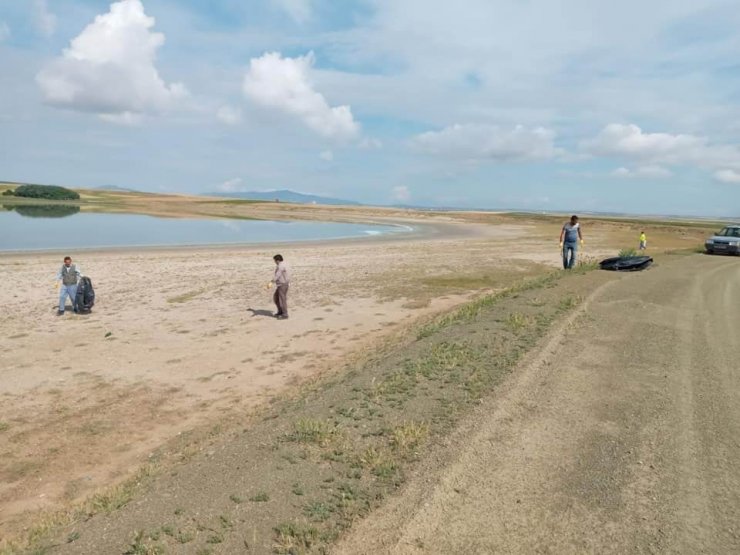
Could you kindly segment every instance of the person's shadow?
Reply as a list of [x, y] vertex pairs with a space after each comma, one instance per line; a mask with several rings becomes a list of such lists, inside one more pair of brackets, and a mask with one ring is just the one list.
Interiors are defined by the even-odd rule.
[[252, 313], [252, 317], [258, 316], [273, 317], [274, 317], [274, 313], [271, 311], [262, 309], [258, 309], [248, 308], [247, 310]]

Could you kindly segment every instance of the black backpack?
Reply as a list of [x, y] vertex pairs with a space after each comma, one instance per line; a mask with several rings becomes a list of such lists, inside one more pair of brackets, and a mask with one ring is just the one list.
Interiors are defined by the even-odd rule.
[[91, 280], [87, 277], [82, 277], [78, 284], [75, 302], [75, 310], [79, 313], [89, 313], [94, 305], [95, 299], [95, 295]]

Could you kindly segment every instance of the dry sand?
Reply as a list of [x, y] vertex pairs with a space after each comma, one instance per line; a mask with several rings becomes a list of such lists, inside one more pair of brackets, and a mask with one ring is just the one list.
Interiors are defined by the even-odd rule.
[[[53, 278], [61, 262], [61, 253], [0, 255], [3, 281], [8, 285], [0, 292], [2, 349], [0, 353], [0, 535], [27, 522], [39, 509], [60, 508], [130, 474], [154, 449], [183, 432], [237, 415], [242, 415], [303, 380], [340, 367], [345, 358], [373, 348], [382, 339], [401, 332], [418, 319], [450, 308], [479, 293], [504, 286], [513, 280], [558, 265], [557, 227], [528, 222], [451, 224], [448, 219], [422, 215], [421, 221], [433, 224], [423, 233], [402, 238], [289, 245], [213, 248], [123, 250], [71, 253], [94, 283], [98, 301], [92, 315], [56, 317], [57, 285]], [[271, 276], [276, 249], [283, 253], [293, 269], [289, 321], [272, 319], [271, 293], [263, 288]], [[590, 233], [588, 254], [599, 256], [615, 252], [606, 226]]]
[[[21, 512], [57, 507], [88, 495], [98, 487], [117, 481], [145, 460], [152, 450], [183, 431], [253, 408], [293, 384], [334, 367], [350, 353], [362, 352], [380, 338], [398, 332], [417, 318], [447, 309], [469, 298], [470, 287], [424, 288], [420, 282], [427, 277], [464, 275], [469, 258], [480, 259], [486, 248], [522, 233], [523, 227], [467, 227], [463, 229], [437, 228], [429, 235], [396, 240], [366, 240], [278, 247], [293, 268], [289, 321], [272, 319], [271, 293], [263, 288], [273, 272], [273, 246], [70, 253], [94, 283], [98, 300], [92, 314], [55, 316], [58, 286], [53, 278], [61, 262], [60, 253], [1, 255], [3, 281], [13, 285], [0, 292], [2, 350], [0, 354], [0, 531], [22, 521]], [[500, 265], [493, 259], [482, 266], [511, 270], [511, 275], [532, 271], [532, 266], [517, 260]]]

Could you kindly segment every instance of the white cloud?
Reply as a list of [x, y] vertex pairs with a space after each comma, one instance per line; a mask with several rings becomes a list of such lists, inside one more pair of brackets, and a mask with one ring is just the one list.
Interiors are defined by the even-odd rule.
[[151, 32], [156, 20], [147, 16], [140, 0], [122, 0], [112, 4], [108, 13], [98, 16], [75, 38], [61, 56], [43, 68], [37, 75], [37, 81], [48, 104], [80, 111], [105, 114], [109, 120], [114, 116], [129, 118], [126, 114], [138, 115], [162, 112], [170, 108], [188, 93], [181, 83], [166, 84], [159, 75], [154, 63], [156, 50], [165, 43], [164, 34]]
[[384, 146], [381, 140], [374, 138], [364, 138], [357, 146], [362, 149], [366, 149], [371, 150], [376, 149], [380, 149]]
[[674, 174], [669, 170], [661, 166], [651, 165], [653, 166], [642, 166], [634, 169], [630, 169], [623, 167], [618, 168], [612, 172], [612, 176], [623, 178], [648, 178], [657, 179], [666, 178], [671, 176]]
[[727, 169], [716, 171], [713, 176], [718, 181], [724, 183], [740, 184], [740, 172], [733, 170]]
[[216, 115], [218, 120], [227, 125], [238, 125], [242, 120], [242, 113], [241, 109], [226, 105], [220, 107], [217, 111]]
[[57, 19], [55, 15], [48, 10], [47, 0], [34, 0], [33, 5], [34, 24], [39, 32], [46, 37], [51, 37], [54, 33], [56, 29]]
[[9, 39], [11, 35], [11, 31], [9, 26], [5, 22], [1, 21], [0, 22], [0, 43], [1, 43]]
[[107, 122], [125, 126], [135, 126], [140, 125], [143, 121], [144, 117], [140, 114], [129, 112], [120, 112], [122, 113], [103, 114], [99, 114], [99, 116], [102, 120]]
[[250, 68], [244, 79], [243, 87], [245, 95], [255, 103], [261, 106], [281, 111], [298, 117], [307, 126], [324, 137], [339, 139], [348, 139], [359, 135], [360, 126], [353, 117], [349, 106], [341, 106], [331, 107], [321, 93], [315, 91], [310, 80], [310, 73], [315, 61], [313, 52], [297, 58], [284, 58], [278, 53], [272, 52], [250, 60]]
[[312, 8], [310, 0], [273, 0], [273, 3], [288, 14], [294, 20], [299, 23], [303, 23], [309, 20], [312, 15]]
[[240, 178], [234, 178], [226, 181], [222, 183], [216, 187], [218, 191], [225, 192], [237, 192], [243, 190], [242, 179]]
[[594, 140], [587, 143], [587, 148], [596, 155], [622, 155], [647, 159], [667, 159], [672, 160], [681, 155], [705, 146], [706, 139], [690, 135], [673, 135], [666, 133], [644, 133], [637, 125], [608, 124]]
[[[740, 169], [740, 148], [733, 145], [718, 145], [710, 144], [708, 138], [687, 134], [645, 133], [637, 125], [608, 124], [595, 139], [582, 143], [583, 148], [594, 155], [603, 156], [612, 156], [632, 159], [649, 168], [664, 165], [691, 165], [707, 169], [716, 169], [723, 168]], [[659, 172], [668, 171], [663, 168]]]
[[456, 124], [439, 131], [422, 133], [412, 139], [412, 145], [420, 151], [436, 155], [442, 155], [469, 160], [491, 160], [502, 162], [551, 159], [561, 153], [554, 145], [555, 132], [541, 127], [528, 129], [520, 125], [510, 129], [503, 129], [496, 126], [480, 124]]
[[411, 199], [411, 194], [407, 186], [397, 186], [392, 189], [392, 199], [397, 202], [407, 202]]
[[333, 161], [334, 157], [333, 152], [330, 150], [326, 150], [321, 152], [319, 156], [322, 160], [329, 161]]

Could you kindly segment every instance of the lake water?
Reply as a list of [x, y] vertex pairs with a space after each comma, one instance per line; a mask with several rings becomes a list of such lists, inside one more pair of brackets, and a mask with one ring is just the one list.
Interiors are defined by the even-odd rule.
[[141, 246], [173, 246], [287, 242], [363, 237], [409, 231], [409, 227], [346, 223], [293, 221], [289, 222], [227, 219], [173, 219], [131, 214], [82, 213], [75, 207], [55, 207], [27, 206], [0, 211], [0, 251], [17, 251]]

